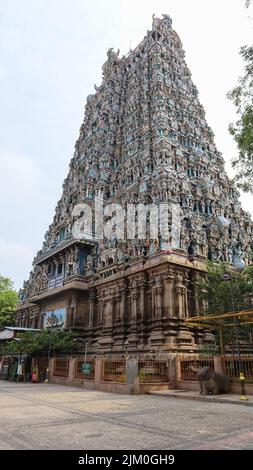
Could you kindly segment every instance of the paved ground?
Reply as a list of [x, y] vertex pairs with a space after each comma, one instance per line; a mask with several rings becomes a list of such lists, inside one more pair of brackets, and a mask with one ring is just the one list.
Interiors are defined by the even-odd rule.
[[0, 380], [0, 449], [41, 449], [124, 450], [149, 449], [153, 450], [198, 449], [253, 449], [253, 408], [224, 403], [202, 402], [177, 398], [146, 395], [136, 396], [120, 395], [55, 385], [35, 384], [15, 384]]

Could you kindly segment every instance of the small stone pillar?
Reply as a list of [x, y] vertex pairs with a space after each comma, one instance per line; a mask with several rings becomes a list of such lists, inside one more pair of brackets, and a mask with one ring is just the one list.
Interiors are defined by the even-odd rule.
[[73, 384], [73, 383], [75, 376], [75, 371], [77, 358], [75, 357], [70, 357], [69, 360], [69, 368], [68, 381], [69, 385]]
[[175, 369], [176, 383], [178, 387], [178, 381], [179, 383], [182, 379], [181, 368], [181, 356], [176, 355], [175, 360]]
[[214, 368], [215, 372], [223, 374], [225, 374], [225, 365], [224, 356], [214, 356]]
[[170, 381], [171, 388], [176, 389], [177, 387], [177, 370], [176, 357], [169, 359], [169, 383]]
[[126, 382], [129, 389], [130, 393], [134, 394], [138, 394], [140, 391], [140, 387], [138, 373], [138, 359], [128, 359], [127, 357], [126, 364], [126, 377], [127, 375]]
[[96, 357], [95, 362], [95, 388], [99, 388], [100, 383], [102, 379], [103, 369], [103, 358], [101, 357]]

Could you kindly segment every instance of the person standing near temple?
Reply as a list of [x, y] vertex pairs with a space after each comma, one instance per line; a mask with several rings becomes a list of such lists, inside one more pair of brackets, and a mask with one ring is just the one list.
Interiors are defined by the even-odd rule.
[[32, 383], [37, 383], [38, 381], [39, 372], [38, 369], [37, 361], [34, 361], [34, 363], [32, 369]]

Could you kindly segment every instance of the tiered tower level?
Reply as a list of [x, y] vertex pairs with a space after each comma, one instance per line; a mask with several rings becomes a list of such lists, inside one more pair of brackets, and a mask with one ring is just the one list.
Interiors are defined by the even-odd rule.
[[[44, 242], [34, 261], [34, 268], [20, 293], [20, 303], [17, 316], [19, 325], [38, 327], [49, 326], [76, 329], [86, 337], [100, 338], [99, 348], [105, 350], [121, 350], [126, 340], [132, 349], [147, 350], [157, 347], [169, 350], [195, 350], [201, 342], [208, 339], [206, 334], [190, 330], [184, 326], [184, 318], [201, 312], [203, 308], [196, 295], [196, 281], [204, 269], [205, 260], [225, 261], [238, 268], [249, 264], [253, 228], [249, 214], [242, 210], [239, 200], [239, 193], [225, 173], [222, 155], [215, 146], [213, 132], [207, 124], [204, 110], [198, 99], [198, 92], [185, 61], [181, 42], [167, 14], [161, 19], [154, 17], [152, 28], [137, 47], [121, 58], [119, 52], [109, 49], [106, 61], [102, 68], [103, 76], [101, 86], [95, 86], [95, 93], [87, 97], [84, 119], [66, 180], [63, 185], [63, 192]], [[96, 197], [102, 196], [105, 204], [116, 203], [125, 208], [127, 204], [145, 204], [171, 203], [181, 208], [181, 231], [176, 246], [164, 242], [158, 234], [157, 239], [119, 239], [114, 235], [97, 241], [88, 236], [74, 237], [73, 227], [80, 214], [74, 210], [77, 204], [84, 203], [92, 206]], [[168, 228], [172, 235], [173, 219], [169, 217]], [[104, 223], [113, 217], [113, 213], [105, 216]]]

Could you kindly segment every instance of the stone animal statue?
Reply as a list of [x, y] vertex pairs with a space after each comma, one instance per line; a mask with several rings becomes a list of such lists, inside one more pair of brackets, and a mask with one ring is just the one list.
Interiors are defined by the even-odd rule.
[[223, 393], [229, 393], [229, 382], [226, 376], [222, 374], [217, 373], [208, 366], [204, 366], [198, 371], [197, 376], [199, 382], [200, 390], [200, 395], [207, 395], [210, 393], [216, 395]]

